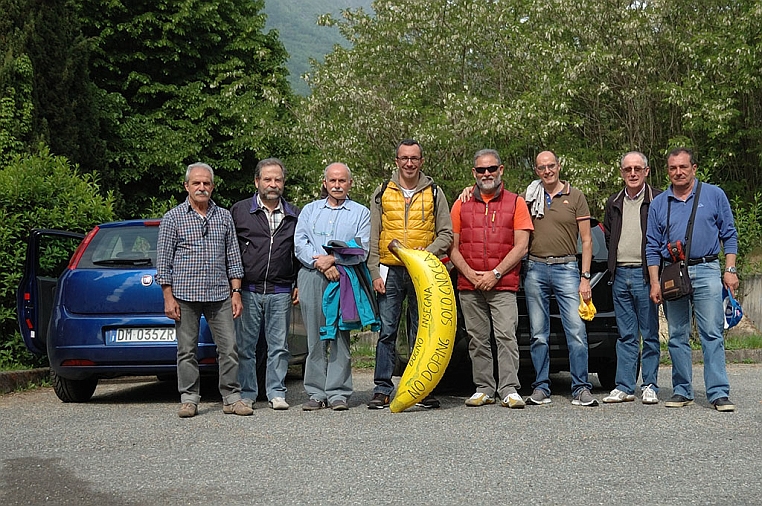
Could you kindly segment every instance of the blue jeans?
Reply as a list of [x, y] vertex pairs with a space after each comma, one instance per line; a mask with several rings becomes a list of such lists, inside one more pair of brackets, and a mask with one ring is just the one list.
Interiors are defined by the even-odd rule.
[[722, 299], [722, 283], [719, 262], [715, 261], [688, 267], [689, 274], [694, 291], [692, 295], [675, 301], [665, 301], [664, 309], [668, 324], [670, 338], [668, 348], [673, 365], [672, 370], [673, 393], [690, 399], [694, 398], [692, 383], [692, 353], [689, 342], [692, 316], [695, 316], [703, 352], [704, 366], [704, 380], [707, 399], [711, 402], [722, 397], [728, 397], [730, 389], [726, 371], [723, 332], [724, 313]]
[[258, 391], [256, 368], [256, 350], [262, 328], [267, 344], [267, 363], [265, 383], [268, 400], [278, 397], [286, 397], [285, 379], [290, 356], [287, 345], [287, 337], [289, 328], [291, 309], [291, 293], [273, 294], [261, 294], [244, 290], [241, 295], [243, 307], [242, 315], [236, 322], [237, 340], [239, 356], [239, 378], [242, 398], [249, 404], [256, 402]]
[[188, 302], [177, 299], [181, 314], [181, 320], [176, 322], [178, 391], [181, 395], [181, 402], [198, 404], [200, 400], [200, 380], [197, 357], [200, 319], [203, 313], [207, 322], [217, 349], [219, 373], [219, 390], [225, 405], [232, 404], [241, 399], [238, 377], [238, 362], [231, 300], [229, 296], [226, 300], [219, 302]]
[[414, 345], [418, 326], [418, 310], [415, 290], [408, 272], [404, 266], [390, 266], [385, 283], [386, 294], [378, 294], [378, 301], [381, 326], [376, 349], [376, 357], [374, 377], [375, 388], [373, 393], [381, 393], [385, 395], [390, 395], [394, 388], [392, 377], [396, 360], [396, 344], [403, 301], [407, 298], [407, 335], [409, 348]]
[[550, 297], [554, 294], [557, 301], [569, 352], [569, 359], [572, 382], [572, 394], [576, 395], [584, 388], [591, 390], [592, 386], [588, 379], [588, 345], [585, 325], [578, 312], [580, 301], [579, 291], [580, 275], [576, 261], [562, 264], [549, 264], [528, 260], [527, 269], [524, 282], [525, 294], [531, 329], [530, 352], [537, 379], [532, 385], [534, 389], [539, 389], [550, 395], [550, 380], [549, 375], [550, 359], [549, 346], [550, 324]]
[[660, 345], [658, 327], [658, 308], [650, 299], [650, 285], [644, 276], [642, 266], [636, 267], [617, 267], [612, 288], [615, 313], [619, 335], [616, 345], [617, 359], [616, 388], [629, 394], [634, 394], [637, 378], [638, 357], [641, 356], [640, 344], [641, 336], [643, 342], [641, 362], [642, 372], [642, 389], [651, 384], [653, 390], [658, 392], [657, 379], [660, 355]]

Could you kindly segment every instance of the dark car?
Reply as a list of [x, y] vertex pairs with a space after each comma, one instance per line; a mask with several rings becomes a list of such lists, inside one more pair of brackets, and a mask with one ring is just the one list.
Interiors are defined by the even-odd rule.
[[[96, 227], [86, 235], [54, 230], [32, 230], [28, 239], [24, 273], [17, 294], [17, 312], [21, 333], [28, 349], [36, 354], [47, 355], [51, 366], [51, 378], [56, 393], [63, 402], [84, 402], [91, 398], [99, 379], [130, 375], [155, 375], [166, 378], [176, 377], [176, 342], [174, 321], [165, 316], [162, 289], [156, 282], [156, 248], [160, 219], [109, 222]], [[207, 323], [201, 318], [198, 352], [199, 367], [202, 374], [217, 374], [217, 353]], [[293, 311], [289, 344], [293, 364], [303, 363], [306, 357], [306, 339], [299, 309]]]
[[[602, 227], [596, 220], [592, 220], [593, 257], [591, 267], [591, 275], [592, 299], [597, 311], [593, 320], [585, 323], [587, 331], [589, 354], [588, 368], [590, 373], [596, 373], [601, 384], [606, 390], [615, 388], [616, 362], [616, 343], [618, 335], [610, 283], [611, 275], [607, 268], [607, 260], [608, 252]], [[441, 383], [440, 391], [453, 389], [468, 390], [472, 388], [471, 379], [472, 374], [470, 358], [468, 352], [468, 340], [459, 308], [458, 327], [455, 346], [450, 363]], [[534, 380], [534, 371], [530, 354], [530, 338], [531, 334], [523, 287], [523, 274], [521, 284], [517, 297], [519, 320], [517, 332], [520, 354], [520, 373], [524, 387]], [[569, 355], [561, 319], [555, 297], [551, 297], [550, 318], [550, 373], [569, 371]], [[400, 374], [405, 365], [407, 344], [402, 342], [397, 348], [400, 359], [397, 370]], [[581, 263], [581, 241], [578, 245], [578, 259]], [[404, 331], [400, 331], [400, 341], [404, 341]], [[453, 269], [453, 284], [456, 275]]]

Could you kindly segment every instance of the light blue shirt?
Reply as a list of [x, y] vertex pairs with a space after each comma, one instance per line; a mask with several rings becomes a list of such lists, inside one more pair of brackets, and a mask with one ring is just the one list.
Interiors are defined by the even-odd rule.
[[[723, 190], [716, 186], [703, 182], [690, 245], [690, 258], [695, 259], [712, 255], [717, 255], [722, 247], [726, 254], [737, 254], [737, 233], [729, 202]], [[669, 260], [670, 256], [667, 247], [667, 242], [685, 241], [687, 223], [691, 213], [695, 195], [696, 183], [685, 202], [674, 196], [671, 186], [652, 200], [649, 208], [646, 251], [647, 262], [648, 266], [659, 265], [662, 258]], [[670, 230], [667, 230], [667, 212], [671, 200]]]
[[356, 264], [366, 260], [369, 249], [370, 225], [370, 212], [368, 208], [354, 201], [347, 199], [339, 207], [333, 207], [328, 204], [328, 199], [323, 199], [306, 204], [299, 215], [295, 231], [294, 242], [296, 256], [305, 267], [314, 269], [314, 256], [327, 254], [323, 246], [332, 240], [347, 241], [355, 239], [365, 251], [365, 255], [361, 258], [354, 255], [342, 259], [341, 255], [335, 254], [337, 264], [344, 265]]

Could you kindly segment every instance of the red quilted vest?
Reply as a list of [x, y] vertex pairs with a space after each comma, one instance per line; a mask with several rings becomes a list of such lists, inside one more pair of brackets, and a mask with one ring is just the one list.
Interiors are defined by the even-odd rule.
[[[462, 204], [460, 212], [461, 226], [459, 250], [466, 261], [475, 271], [492, 271], [513, 248], [514, 238], [514, 214], [518, 195], [504, 189], [485, 205], [477, 187], [472, 199]], [[499, 290], [518, 291], [520, 263], [499, 279], [494, 289]], [[474, 285], [459, 273], [457, 286], [459, 290], [474, 290]]]

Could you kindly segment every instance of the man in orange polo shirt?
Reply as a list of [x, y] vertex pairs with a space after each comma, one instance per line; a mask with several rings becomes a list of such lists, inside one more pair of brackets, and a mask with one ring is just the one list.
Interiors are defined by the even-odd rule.
[[[476, 183], [471, 197], [465, 202], [456, 200], [451, 211], [454, 239], [450, 254], [451, 260], [459, 272], [457, 285], [466, 329], [470, 339], [469, 349], [476, 392], [464, 403], [468, 406], [481, 406], [495, 403], [495, 395], [500, 399], [502, 406], [517, 409], [524, 408], [525, 402], [518, 393], [519, 350], [516, 336], [518, 313], [516, 297], [519, 287], [519, 274], [522, 257], [526, 254], [533, 225], [527, 206], [523, 198], [504, 189], [501, 179], [504, 169], [498, 152], [491, 149], [483, 149], [475, 153], [472, 171]], [[491, 327], [495, 335], [498, 377], [493, 376], [494, 360], [490, 343]]]

